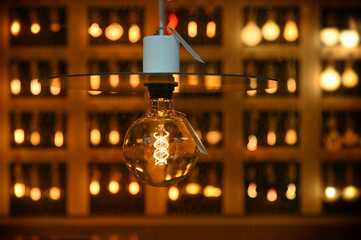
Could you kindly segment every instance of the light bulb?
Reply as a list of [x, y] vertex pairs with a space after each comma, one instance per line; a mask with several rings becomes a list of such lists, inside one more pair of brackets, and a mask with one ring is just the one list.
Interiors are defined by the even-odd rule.
[[207, 37], [210, 38], [214, 38], [216, 34], [216, 23], [213, 21], [211, 21], [207, 23], [206, 32]]
[[290, 200], [294, 200], [296, 197], [296, 185], [293, 183], [289, 183], [287, 187], [286, 196], [287, 199]]
[[38, 146], [40, 144], [41, 138], [40, 133], [38, 131], [34, 131], [31, 133], [30, 140], [31, 144], [34, 146]]
[[204, 81], [205, 88], [208, 90], [217, 90], [221, 88], [222, 82], [222, 81], [220, 76], [212, 75], [206, 75]]
[[95, 128], [96, 129], [92, 129], [90, 133], [90, 140], [93, 146], [94, 145], [99, 145], [101, 141], [101, 134], [99, 129]]
[[340, 191], [333, 186], [327, 186], [325, 189], [325, 199], [326, 201], [333, 202], [337, 200], [340, 196]]
[[100, 84], [101, 80], [100, 79], [100, 75], [91, 75], [90, 78], [90, 86], [92, 90], [98, 90], [100, 88]]
[[270, 188], [267, 192], [267, 200], [270, 202], [275, 202], [277, 199], [277, 193], [276, 189], [272, 188]]
[[32, 24], [31, 27], [31, 32], [34, 34], [38, 34], [40, 32], [41, 28], [40, 24], [36, 22]]
[[51, 94], [55, 96], [60, 94], [61, 90], [61, 82], [59, 78], [53, 78], [52, 80], [51, 78], [50, 90]]
[[126, 164], [132, 173], [141, 181], [147, 184], [155, 186], [169, 186], [183, 180], [194, 166], [198, 151], [197, 146], [184, 121], [173, 109], [173, 101], [169, 98], [162, 98], [154, 97], [151, 91], [151, 96], [146, 114], [142, 117], [134, 122], [126, 133], [123, 146], [123, 152]]
[[211, 145], [216, 145], [221, 141], [222, 137], [222, 133], [220, 131], [216, 130], [212, 130], [212, 131], [207, 132], [206, 136], [207, 142]]
[[108, 39], [112, 41], [116, 41], [120, 39], [123, 35], [124, 32], [123, 28], [120, 24], [116, 23], [111, 23], [105, 30], [105, 35]]
[[202, 188], [200, 184], [195, 182], [190, 182], [192, 183], [188, 183], [185, 188], [185, 192], [190, 195], [197, 195], [201, 193]]
[[251, 182], [248, 186], [247, 191], [248, 196], [251, 198], [256, 198], [258, 194], [257, 193], [257, 184], [255, 182]]
[[119, 185], [118, 181], [114, 180], [111, 180], [108, 185], [108, 189], [110, 193], [114, 194], [118, 193], [120, 189], [120, 185]]
[[115, 145], [119, 143], [120, 139], [120, 135], [118, 130], [111, 130], [109, 134], [109, 143], [113, 145]]
[[109, 76], [109, 81], [110, 85], [114, 88], [117, 88], [119, 85], [120, 80], [119, 79], [119, 75], [115, 74], [113, 74]]
[[132, 195], [136, 195], [138, 194], [140, 190], [140, 186], [138, 182], [137, 181], [133, 181], [129, 184], [128, 189], [129, 193]]
[[64, 143], [64, 136], [62, 131], [56, 131], [54, 137], [54, 145], [57, 147], [62, 147]]
[[267, 80], [267, 89], [265, 89], [265, 92], [269, 94], [273, 94], [277, 92], [278, 88], [278, 82], [273, 80]]
[[296, 22], [293, 20], [291, 19], [287, 21], [285, 26], [283, 36], [285, 40], [289, 42], [293, 42], [297, 40], [299, 34]]
[[323, 90], [328, 91], [334, 91], [338, 89], [341, 83], [341, 79], [339, 73], [335, 70], [333, 66], [329, 65], [322, 73], [320, 79], [320, 83]]
[[293, 145], [297, 143], [297, 133], [295, 129], [291, 128], [292, 129], [287, 129], [285, 137], [285, 140], [286, 144], [291, 145]]
[[222, 194], [222, 190], [218, 187], [216, 187], [212, 185], [208, 185], [204, 187], [203, 194], [205, 197], [212, 198], [210, 197], [215, 198], [220, 197]]
[[100, 190], [100, 186], [99, 181], [95, 180], [92, 180], [89, 186], [89, 190], [91, 195], [95, 195], [94, 196], [99, 194]]
[[59, 23], [57, 22], [52, 22], [50, 27], [51, 31], [55, 33], [60, 31], [61, 27]]
[[173, 201], [174, 201], [178, 200], [179, 196], [179, 189], [177, 187], [173, 186], [169, 188], [168, 193], [168, 198]]
[[30, 89], [32, 94], [35, 95], [39, 95], [41, 92], [41, 85], [38, 81], [38, 79], [32, 79], [30, 83]]
[[135, 43], [139, 41], [141, 37], [140, 29], [138, 25], [136, 24], [131, 24], [131, 25], [128, 32], [129, 40], [131, 43]]
[[17, 198], [21, 198], [25, 196], [25, 184], [20, 182], [16, 182], [18, 183], [15, 183], [14, 188], [14, 193]]
[[287, 89], [289, 93], [295, 93], [297, 88], [296, 82], [295, 78], [291, 77], [289, 79], [288, 77], [287, 84]]
[[340, 41], [343, 46], [347, 48], [353, 48], [357, 46], [359, 44], [360, 38], [358, 33], [357, 30], [353, 29], [349, 29], [341, 31], [340, 37]]
[[357, 74], [351, 66], [348, 66], [343, 73], [341, 77], [341, 81], [343, 86], [347, 88], [351, 88], [355, 87], [358, 83], [359, 79]]
[[21, 91], [21, 81], [18, 79], [12, 79], [10, 83], [10, 89], [12, 94], [15, 95], [19, 95]]
[[24, 141], [25, 137], [25, 133], [23, 129], [16, 129], [14, 132], [14, 139], [15, 143], [20, 144], [22, 144]]
[[354, 186], [352, 185], [348, 185], [343, 189], [342, 194], [343, 199], [347, 201], [353, 201], [357, 199], [360, 195], [360, 190]]
[[279, 37], [280, 33], [280, 29], [276, 22], [274, 20], [270, 19], [262, 26], [262, 30], [261, 28], [263, 38], [268, 41], [273, 41], [277, 39]]
[[96, 38], [102, 35], [102, 31], [103, 32], [98, 23], [94, 23], [89, 27], [88, 32], [92, 37]]
[[257, 46], [262, 40], [262, 34], [260, 29], [257, 25], [255, 21], [251, 20], [249, 21], [248, 21], [246, 25], [242, 28], [241, 33], [241, 39], [243, 43], [247, 46], [252, 46], [250, 47]]
[[191, 38], [193, 38], [197, 36], [197, 23], [194, 21], [190, 21], [188, 24], [188, 36]]
[[131, 74], [129, 77], [129, 83], [132, 88], [135, 88], [139, 86], [140, 82], [140, 78], [139, 74]]
[[59, 187], [57, 187], [53, 186], [52, 188], [51, 186], [49, 193], [49, 197], [53, 200], [59, 200], [61, 196], [61, 191]]
[[257, 150], [258, 146], [258, 143], [257, 138], [254, 134], [250, 134], [248, 137], [247, 149], [250, 151], [254, 151]]
[[30, 192], [30, 198], [34, 201], [39, 201], [41, 197], [41, 190], [39, 188], [35, 187], [31, 189]]
[[21, 30], [21, 26], [19, 20], [17, 19], [15, 19], [12, 23], [10, 27], [10, 31], [13, 36], [18, 36]]
[[274, 130], [269, 130], [267, 134], [267, 141], [268, 145], [272, 146], [276, 144], [276, 138], [277, 140], [276, 133]]
[[340, 34], [338, 29], [334, 27], [329, 27], [322, 29], [320, 33], [320, 39], [322, 43], [326, 46], [331, 47], [337, 45], [337, 44], [339, 40], [339, 36]]

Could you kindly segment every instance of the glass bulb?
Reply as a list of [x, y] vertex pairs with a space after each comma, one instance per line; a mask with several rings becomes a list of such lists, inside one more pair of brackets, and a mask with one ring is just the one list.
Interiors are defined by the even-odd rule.
[[102, 31], [103, 32], [98, 23], [94, 23], [89, 27], [88, 32], [92, 37], [96, 38], [102, 35]]
[[176, 201], [178, 199], [180, 194], [179, 193], [179, 189], [177, 187], [173, 186], [169, 188], [168, 193], [168, 198], [173, 201]]
[[33, 23], [31, 26], [31, 32], [34, 34], [38, 34], [40, 32], [41, 28], [40, 24], [38, 23]]
[[114, 194], [118, 193], [120, 189], [120, 185], [119, 185], [118, 181], [114, 180], [111, 180], [108, 185], [108, 189], [110, 193]]
[[140, 29], [138, 25], [136, 24], [131, 24], [131, 25], [128, 32], [129, 37], [129, 41], [132, 43], [135, 43], [139, 41], [141, 36]]
[[276, 137], [276, 132], [273, 130], [269, 130], [267, 134], [267, 141], [268, 145], [272, 146], [276, 144], [277, 136]]
[[14, 193], [17, 198], [21, 198], [25, 196], [25, 184], [23, 183], [17, 182], [14, 186]]
[[19, 95], [21, 91], [21, 81], [18, 79], [12, 79], [10, 83], [10, 89], [12, 94], [15, 95]]
[[125, 136], [123, 147], [123, 152], [126, 164], [132, 173], [141, 181], [147, 184], [155, 186], [169, 186], [183, 180], [194, 166], [198, 151], [197, 146], [190, 133], [184, 121], [175, 112], [173, 108], [173, 103], [172, 99], [159, 98], [155, 99], [150, 99], [148, 109], [146, 114], [132, 124]]
[[360, 195], [360, 190], [354, 186], [353, 185], [349, 185], [345, 187], [342, 192], [342, 197], [343, 197], [345, 201], [353, 201], [357, 199]]
[[262, 34], [260, 29], [257, 25], [255, 21], [251, 20], [243, 27], [243, 28], [241, 31], [241, 39], [243, 43], [247, 46], [257, 46], [262, 40]]
[[289, 128], [291, 129], [287, 129], [285, 137], [285, 140], [286, 144], [291, 145], [293, 145], [297, 143], [297, 133], [295, 129]]
[[56, 187], [54, 186], [50, 188], [49, 197], [53, 200], [59, 200], [61, 196], [61, 191], [59, 187]]
[[293, 20], [288, 20], [286, 23], [284, 30], [283, 37], [284, 35], [285, 40], [289, 42], [293, 42], [297, 40], [299, 34], [296, 22]]
[[265, 40], [269, 41], [273, 41], [277, 39], [279, 37], [280, 33], [280, 29], [276, 22], [275, 21], [270, 19], [263, 25], [262, 30], [262, 36], [263, 36]]
[[99, 145], [101, 141], [101, 134], [99, 129], [95, 128], [96, 129], [92, 129], [90, 133], [90, 140], [93, 146], [94, 145]]
[[289, 79], [288, 77], [287, 84], [287, 89], [289, 93], [295, 93], [297, 88], [297, 86], [295, 78], [291, 77]]
[[250, 134], [248, 137], [247, 149], [250, 151], [256, 151], [258, 147], [258, 142], [257, 138], [254, 134]]
[[207, 23], [206, 32], [207, 37], [210, 38], [214, 38], [216, 34], [216, 23], [213, 21], [211, 21]]
[[190, 195], [197, 195], [201, 193], [202, 189], [201, 185], [200, 184], [195, 182], [190, 182], [192, 183], [188, 183], [185, 188], [185, 192]]
[[322, 43], [326, 46], [330, 47], [334, 46], [338, 43], [339, 39], [339, 31], [337, 28], [333, 27], [328, 27], [323, 29], [322, 29], [320, 33], [320, 38]]
[[216, 198], [220, 197], [222, 194], [222, 190], [218, 187], [216, 187], [212, 185], [209, 185], [205, 186], [205, 187], [203, 191], [203, 195], [206, 197], [211, 198], [211, 197]]
[[359, 43], [360, 39], [358, 32], [356, 30], [348, 29], [349, 30], [345, 30], [341, 31], [340, 38], [341, 43], [344, 47], [348, 48], [352, 48], [356, 47]]
[[270, 188], [267, 192], [267, 200], [270, 202], [275, 202], [277, 199], [277, 193], [276, 189], [272, 188]]
[[25, 138], [25, 133], [23, 129], [16, 129], [14, 132], [14, 139], [15, 143], [20, 144], [22, 144], [24, 142]]
[[91, 195], [95, 195], [94, 196], [99, 194], [100, 190], [100, 186], [99, 181], [95, 180], [92, 180], [89, 186], [89, 190]]
[[30, 140], [31, 144], [34, 146], [38, 146], [40, 144], [41, 138], [40, 133], [38, 131], [34, 131], [31, 133]]
[[137, 195], [140, 191], [140, 186], [138, 182], [137, 181], [133, 181], [129, 184], [128, 189], [129, 193], [132, 195]]
[[222, 137], [222, 133], [220, 131], [216, 130], [211, 130], [213, 131], [209, 131], [206, 135], [207, 142], [211, 145], [216, 145], [221, 141]]
[[197, 23], [194, 21], [190, 21], [188, 24], [188, 36], [191, 38], [193, 38], [197, 36]]
[[55, 132], [54, 141], [54, 145], [57, 147], [62, 147], [64, 143], [64, 136], [62, 131], [57, 131]]
[[59, 78], [53, 78], [55, 79], [51, 79], [51, 81], [50, 90], [51, 94], [55, 96], [60, 94], [61, 90], [61, 82]]
[[338, 89], [341, 83], [341, 79], [339, 73], [335, 70], [333, 66], [330, 65], [322, 72], [320, 82], [322, 89], [326, 91], [334, 91]]
[[38, 79], [32, 79], [30, 83], [30, 89], [32, 94], [35, 95], [39, 95], [41, 92], [41, 85], [38, 81]]
[[21, 28], [21, 27], [20, 23], [18, 19], [15, 19], [12, 23], [10, 29], [11, 34], [14, 36], [15, 36], [19, 35]]
[[137, 74], [131, 74], [129, 77], [129, 83], [132, 88], [135, 88], [139, 86], [140, 82], [140, 76]]
[[359, 79], [357, 74], [352, 67], [351, 68], [350, 66], [346, 68], [341, 77], [342, 85], [347, 88], [351, 88], [355, 87], [358, 83]]
[[293, 183], [289, 183], [287, 187], [286, 196], [288, 200], [294, 200], [296, 197], [296, 185]]
[[340, 191], [333, 186], [327, 186], [325, 189], [325, 200], [330, 202], [334, 202], [334, 201], [338, 200], [338, 197], [339, 199], [341, 193], [340, 192]]
[[41, 190], [39, 188], [35, 187], [36, 188], [32, 188], [30, 192], [30, 197], [33, 201], [37, 201], [40, 200], [41, 196]]
[[247, 189], [247, 193], [250, 198], [256, 198], [258, 194], [257, 193], [257, 184], [255, 182], [251, 182], [248, 187]]
[[109, 134], [109, 143], [113, 145], [115, 145], [119, 143], [120, 139], [120, 135], [118, 130], [111, 130]]
[[110, 85], [114, 88], [117, 88], [119, 85], [120, 80], [119, 79], [119, 75], [113, 74], [109, 76], [109, 81]]
[[111, 23], [105, 30], [105, 34], [108, 39], [112, 41], [116, 41], [121, 38], [124, 32], [123, 28], [120, 24], [116, 23]]

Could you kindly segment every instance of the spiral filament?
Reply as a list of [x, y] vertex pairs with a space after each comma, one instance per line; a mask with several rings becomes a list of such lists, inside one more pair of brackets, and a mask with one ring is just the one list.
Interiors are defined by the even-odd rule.
[[169, 133], [164, 129], [164, 125], [159, 125], [159, 130], [152, 135], [157, 139], [154, 144], [155, 149], [154, 152], [153, 156], [155, 159], [155, 165], [162, 166], [163, 166], [167, 164], [167, 159], [169, 156], [168, 150], [169, 144], [167, 138], [169, 135]]

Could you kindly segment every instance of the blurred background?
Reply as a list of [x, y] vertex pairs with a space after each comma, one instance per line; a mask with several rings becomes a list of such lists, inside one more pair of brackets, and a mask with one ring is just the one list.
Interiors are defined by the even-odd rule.
[[[206, 78], [188, 77], [187, 86], [200, 86], [205, 90], [197, 94], [174, 93], [176, 109], [185, 113], [209, 152], [209, 156], [200, 156], [196, 167], [185, 181], [168, 188], [156, 188], [141, 184], [128, 172], [122, 157], [123, 138], [131, 123], [146, 111], [148, 95], [136, 73], [120, 81], [115, 74], [106, 78], [74, 79], [65, 82], [55, 78], [49, 87], [40, 86], [37, 79], [51, 76], [82, 73], [142, 71], [142, 37], [154, 34], [158, 25], [158, 0], [13, 0], [0, 3], [0, 238], [21, 240], [76, 239], [102, 240], [143, 239], [358, 239], [361, 234], [361, 70], [361, 3], [357, 0], [338, 1], [314, 0], [293, 1], [277, 0], [197, 0], [165, 0], [165, 23], [170, 27], [175, 28], [204, 60], [205, 64], [198, 63], [181, 47], [181, 71], [259, 75], [277, 78], [282, 82], [270, 83], [268, 90], [257, 90], [258, 78], [240, 79], [248, 86], [248, 91], [222, 91], [222, 80], [216, 77]], [[118, 93], [99, 92], [100, 81], [112, 87], [123, 86]], [[74, 83], [89, 87], [90, 91], [72, 90]]]

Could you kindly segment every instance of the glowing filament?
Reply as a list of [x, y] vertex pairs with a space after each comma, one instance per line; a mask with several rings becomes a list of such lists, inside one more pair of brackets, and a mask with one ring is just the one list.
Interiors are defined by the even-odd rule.
[[156, 165], [163, 166], [167, 164], [167, 159], [169, 156], [168, 150], [169, 144], [167, 139], [166, 139], [169, 135], [169, 133], [164, 129], [164, 125], [160, 125], [159, 128], [158, 132], [156, 132], [152, 135], [158, 140], [155, 141], [154, 146], [156, 148], [154, 151], [153, 157], [156, 159], [155, 164]]

